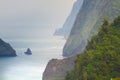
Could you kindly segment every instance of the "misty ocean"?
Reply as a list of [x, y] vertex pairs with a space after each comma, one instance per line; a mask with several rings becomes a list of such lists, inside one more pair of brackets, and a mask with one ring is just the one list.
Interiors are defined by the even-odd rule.
[[[42, 75], [44, 70], [46, 66], [48, 61], [53, 58], [62, 58], [62, 49], [64, 45], [65, 41], [62, 37], [53, 36], [54, 30], [55, 32], [55, 27], [50, 27], [52, 26], [47, 27], [43, 26], [44, 27], [37, 26], [39, 27], [32, 26], [34, 27], [26, 27], [22, 28], [20, 27], [16, 27], [12, 26], [11, 28], [10, 26], [8, 30], [7, 26], [5, 29], [9, 31], [5, 32], [2, 32], [2, 30], [1, 31], [2, 39], [7, 42], [11, 44], [12, 46], [16, 51], [18, 56], [17, 57], [7, 58], [0, 58], [0, 80], [42, 80]], [[32, 52], [32, 55], [25, 55], [24, 52], [28, 49], [26, 48], [30, 48]]]

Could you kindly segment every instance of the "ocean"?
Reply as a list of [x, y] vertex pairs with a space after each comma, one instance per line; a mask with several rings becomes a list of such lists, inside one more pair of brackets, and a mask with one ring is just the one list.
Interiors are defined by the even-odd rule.
[[[63, 58], [62, 55], [62, 50], [65, 43], [65, 39], [64, 41], [63, 37], [53, 36], [53, 34], [55, 30], [56, 27], [44, 27], [46, 26], [41, 27], [37, 26], [38, 27], [32, 26], [34, 27], [17, 27], [11, 26], [13, 27], [9, 27], [9, 29], [6, 27], [8, 31], [4, 32], [3, 33], [1, 29], [1, 38], [5, 41], [11, 44], [14, 49], [15, 49], [18, 56], [16, 57], [12, 57], [0, 58], [0, 80], [42, 80], [42, 75], [49, 60], [53, 58]], [[26, 48], [30, 48], [32, 52], [32, 55], [25, 55], [24, 52], [28, 49]], [[3, 31], [5, 31], [4, 29]]]

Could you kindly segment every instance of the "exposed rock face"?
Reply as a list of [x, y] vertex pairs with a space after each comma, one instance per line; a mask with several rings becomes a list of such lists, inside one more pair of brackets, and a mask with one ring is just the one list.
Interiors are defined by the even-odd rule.
[[105, 18], [109, 20], [111, 22], [114, 18], [120, 14], [120, 0], [84, 0], [83, 4], [77, 16], [72, 29], [69, 37], [64, 47], [63, 52], [63, 56], [69, 56], [81, 53], [84, 49], [87, 43], [87, 41], [92, 35], [97, 33], [100, 26], [101, 26], [103, 18]]
[[32, 52], [30, 48], [29, 47], [25, 53], [27, 55], [32, 55]]
[[16, 53], [16, 52], [11, 46], [11, 45], [5, 42], [1, 39], [0, 40], [0, 57], [13, 57], [17, 56]]
[[[120, 0], [84, 0], [82, 7], [79, 11], [79, 13], [78, 13], [73, 26], [70, 34], [64, 47], [63, 54], [64, 52], [63, 56], [67, 56], [66, 57], [75, 55], [82, 52], [85, 47], [87, 43], [87, 40], [91, 38], [90, 37], [98, 32], [98, 30], [100, 27], [104, 18], [107, 18], [111, 23], [113, 19], [120, 14]], [[72, 70], [74, 65], [75, 57], [72, 61], [72, 58], [67, 58], [69, 59], [59, 60], [54, 59], [49, 62], [47, 66], [43, 75], [43, 80], [64, 80], [64, 77], [67, 71]]]
[[73, 69], [76, 58], [77, 57], [72, 57], [70, 58], [69, 58], [61, 60], [57, 59], [53, 59], [49, 61], [45, 70], [43, 74], [43, 80], [64, 80], [66, 72], [72, 70]]
[[74, 23], [77, 13], [78, 13], [83, 1], [84, 0], [77, 0], [74, 4], [72, 10], [70, 14], [66, 20], [66, 21], [63, 26], [62, 28], [56, 30], [54, 34], [55, 35], [65, 36], [63, 37], [66, 39], [70, 33], [72, 27]]

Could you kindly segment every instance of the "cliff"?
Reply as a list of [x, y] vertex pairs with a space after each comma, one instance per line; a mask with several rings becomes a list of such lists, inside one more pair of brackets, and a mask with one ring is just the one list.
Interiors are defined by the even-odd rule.
[[[81, 53], [84, 49], [87, 44], [88, 39], [92, 38], [90, 37], [97, 33], [102, 24], [103, 19], [106, 18], [110, 21], [108, 22], [112, 22], [114, 18], [120, 14], [120, 0], [84, 0], [83, 4], [77, 15], [77, 16], [71, 30], [71, 32], [64, 47], [63, 52], [63, 56], [68, 57]], [[51, 60], [48, 64], [43, 75], [43, 80], [63, 80], [66, 73], [68, 69], [70, 70], [74, 69], [72, 68], [69, 69], [70, 66], [74, 67], [74, 63], [70, 63], [69, 65], [66, 63], [69, 63], [69, 59], [71, 59], [72, 58], [68, 58], [68, 61], [64, 63], [63, 64], [64, 60], [60, 60], [60, 62], [58, 65], [59, 60]], [[80, 58], [79, 62], [84, 63], [80, 65], [79, 64], [75, 65], [77, 69], [81, 69], [80, 68], [79, 66], [86, 67], [81, 65], [83, 65], [86, 64], [88, 60], [86, 59], [87, 57], [92, 58], [91, 55], [87, 54], [87, 56], [85, 55], [82, 59], [86, 62], [82, 62]], [[74, 74], [76, 71], [72, 74], [72, 72], [69, 74], [68, 75], [66, 80], [75, 80], [71, 75], [74, 76], [75, 76]], [[60, 66], [59, 68], [53, 67], [52, 65], [56, 66]], [[79, 76], [80, 78], [79, 71], [76, 78]], [[91, 69], [96, 69], [96, 65], [95, 68], [93, 68]], [[64, 66], [65, 64], [67, 67], [67, 68]], [[92, 68], [89, 65], [88, 66], [88, 67]], [[76, 79], [76, 80], [80, 80], [81, 79]], [[83, 69], [83, 70], [84, 71], [86, 68]], [[92, 60], [95, 61], [97, 60]], [[102, 60], [105, 61], [107, 60]], [[65, 72], [62, 71], [64, 70]], [[74, 61], [76, 61], [75, 59]], [[90, 72], [89, 70], [88, 72]], [[99, 56], [99, 53], [98, 54]], [[60, 70], [61, 69], [63, 70]], [[86, 72], [85, 73], [86, 75]], [[70, 78], [69, 76], [70, 75]]]
[[57, 59], [53, 59], [49, 61], [45, 70], [43, 74], [43, 79], [41, 80], [64, 80], [65, 78], [66, 72], [72, 70], [73, 69], [76, 58], [77, 57], [70, 57], [72, 58], [62, 59], [64, 60]]
[[77, 0], [74, 4], [70, 14], [67, 18], [62, 28], [56, 30], [54, 34], [55, 35], [65, 36], [64, 37], [66, 40], [67, 38], [70, 33], [72, 27], [74, 23], [76, 16], [77, 15], [80, 8], [82, 4], [83, 0]]
[[105, 18], [104, 21], [104, 22], [99, 30], [98, 34], [94, 35], [88, 43], [86, 47], [86, 48], [82, 54], [78, 54], [76, 62], [73, 70], [67, 73], [65, 80], [120, 80], [120, 45], [120, 15], [119, 17], [118, 15], [112, 23], [113, 24], [109, 23]]
[[99, 28], [100, 28], [103, 18], [105, 18], [109, 20], [111, 22], [114, 18], [120, 14], [120, 0], [84, 0], [83, 4], [77, 15], [76, 19], [72, 28], [69, 38], [68, 38], [63, 50], [63, 56], [68, 56], [75, 55], [83, 51], [87, 43], [87, 40], [93, 35], [97, 33]]
[[1, 39], [0, 40], [0, 57], [12, 57], [17, 56], [16, 53], [16, 52], [11, 46], [11, 45], [5, 42]]

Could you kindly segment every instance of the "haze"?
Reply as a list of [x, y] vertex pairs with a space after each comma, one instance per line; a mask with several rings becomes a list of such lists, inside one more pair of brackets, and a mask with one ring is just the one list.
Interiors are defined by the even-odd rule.
[[19, 34], [20, 34], [22, 30], [20, 29], [25, 29], [36, 28], [38, 30], [43, 27], [47, 27], [49, 26], [50, 28], [55, 27], [61, 27], [63, 24], [65, 20], [69, 14], [71, 10], [73, 4], [75, 0], [1, 0], [0, 3], [0, 34], [1, 37], [5, 37], [10, 35], [14, 35], [19, 32]]
[[30, 23], [33, 22], [46, 23], [50, 21], [51, 22], [58, 23], [58, 24], [62, 22], [63, 22], [63, 21], [66, 17], [70, 11], [70, 10], [72, 7], [72, 5], [74, 1], [72, 0], [1, 0], [0, 3], [0, 22], [5, 23], [5, 25], [7, 21], [9, 23], [13, 22], [14, 24], [14, 21], [18, 23], [19, 26], [19, 23], [26, 23], [26, 24], [30, 22]]

